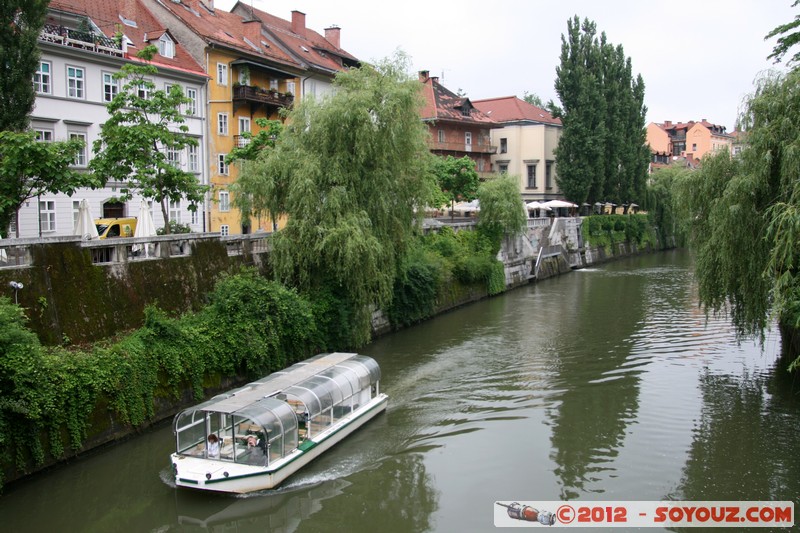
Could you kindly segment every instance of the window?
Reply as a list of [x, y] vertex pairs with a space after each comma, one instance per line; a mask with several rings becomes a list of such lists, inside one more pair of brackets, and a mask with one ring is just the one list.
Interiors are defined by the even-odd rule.
[[438, 140], [440, 143], [444, 143], [445, 141], [445, 131], [441, 129], [439, 129], [438, 132]]
[[39, 201], [39, 208], [40, 228], [42, 232], [54, 232], [56, 229], [55, 220], [56, 222], [55, 201], [51, 200], [47, 201]]
[[36, 140], [42, 142], [53, 142], [53, 131], [51, 130], [39, 129], [35, 129]]
[[199, 172], [199, 160], [198, 145], [188, 145], [187, 148], [188, 170], [191, 172]]
[[87, 138], [86, 133], [74, 132], [69, 132], [69, 139], [78, 139], [83, 141], [83, 145], [78, 154], [73, 164], [74, 166], [81, 167], [87, 167]]
[[228, 212], [230, 209], [230, 200], [228, 191], [220, 191], [218, 195], [219, 209], [220, 212]]
[[83, 68], [77, 67], [67, 66], [67, 96], [71, 98], [76, 98], [85, 99], [85, 72]]
[[34, 75], [33, 84], [35, 92], [45, 94], [50, 94], [52, 91], [51, 68], [51, 62], [40, 61], [37, 70]]
[[553, 187], [552, 183], [553, 173], [553, 161], [546, 161], [546, 189], [552, 189]]
[[189, 100], [186, 104], [186, 115], [197, 115], [197, 103], [198, 99], [197, 94], [197, 89], [193, 88], [186, 88], [185, 94], [188, 100]]
[[222, 225], [221, 224], [220, 229], [221, 236], [228, 236], [229, 234], [229, 226], [227, 225]]
[[508, 170], [508, 164], [499, 164], [499, 172], [502, 174], [507, 174]]
[[507, 138], [501, 138], [500, 141], [500, 153], [507, 153], [508, 149], [507, 148]]
[[199, 215], [197, 210], [193, 210], [195, 211], [191, 211], [191, 224], [194, 225], [198, 224], [199, 220]]
[[290, 93], [294, 95], [296, 90], [296, 86], [294, 81], [287, 81], [286, 86], [286, 93]]
[[113, 75], [112, 73], [102, 72], [103, 96], [103, 101], [107, 102], [111, 102], [116, 95], [118, 94], [119, 90], [119, 85], [118, 80], [114, 79]]
[[218, 113], [218, 135], [228, 135], [228, 113]]
[[528, 164], [527, 167], [527, 188], [531, 188], [533, 189], [537, 188], [536, 177], [536, 164]]
[[228, 65], [224, 63], [217, 63], [217, 84], [223, 86], [228, 86]]
[[170, 200], [169, 207], [169, 218], [170, 222], [174, 222], [178, 224], [182, 223], [181, 222], [181, 215], [180, 200], [174, 202]]
[[270, 89], [273, 90], [277, 91], [278, 89], [278, 85], [279, 83], [277, 79], [271, 79], [270, 82]]
[[77, 222], [79, 217], [80, 209], [80, 201], [78, 200], [73, 200], [73, 207], [72, 205], [73, 213], [73, 228], [77, 227]]
[[160, 37], [158, 44], [159, 54], [164, 57], [169, 58], [173, 58], [175, 55], [175, 44], [173, 40], [165, 33]]
[[696, 151], [697, 149], [697, 145], [698, 144], [694, 143], [692, 145], [692, 151]]
[[137, 96], [142, 99], [149, 99], [151, 94], [152, 86], [152, 82], [146, 81], [139, 84], [137, 88]]
[[218, 154], [218, 174], [221, 175], [228, 175], [228, 166], [225, 161], [226, 154]]
[[168, 163], [172, 166], [177, 168], [180, 167], [180, 151], [174, 147], [172, 148], [167, 148], [166, 153], [166, 158]]
[[472, 133], [470, 132], [465, 132], [465, 144], [468, 151], [471, 147], [472, 143]]
[[246, 133], [251, 133], [251, 119], [248, 117], [239, 117], [238, 121], [239, 123], [239, 134]]

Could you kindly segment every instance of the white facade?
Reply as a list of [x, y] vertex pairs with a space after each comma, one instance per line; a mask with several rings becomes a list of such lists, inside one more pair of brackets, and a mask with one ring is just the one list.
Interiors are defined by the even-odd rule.
[[[82, 138], [86, 145], [74, 168], [79, 169], [86, 168], [92, 156], [92, 145], [99, 136], [101, 126], [108, 117], [106, 105], [113, 95], [111, 75], [119, 70], [126, 60], [113, 54], [96, 52], [58, 43], [40, 41], [42, 67], [34, 78], [37, 94], [35, 105], [31, 115], [31, 129], [37, 131], [43, 141], [65, 140], [76, 136]], [[83, 197], [89, 201], [92, 217], [99, 218], [106, 216], [137, 216], [141, 199], [136, 194], [133, 199], [112, 209], [125, 184], [109, 181], [104, 189], [80, 189], [71, 197], [64, 194], [43, 195], [29, 200], [23, 204], [9, 232], [10, 237], [44, 237], [72, 235], [78, 204]], [[161, 67], [153, 80], [157, 89], [163, 89], [168, 85], [182, 85], [185, 94], [190, 91], [195, 100], [194, 110], [187, 110], [185, 125], [189, 128], [188, 134], [198, 139], [198, 147], [186, 149], [177, 154], [180, 166], [195, 173], [199, 182], [208, 184], [208, 172], [205, 151], [207, 145], [205, 119], [206, 77]], [[199, 206], [196, 213], [189, 212], [187, 200], [182, 200], [179, 205], [171, 206], [169, 217], [183, 224], [189, 224], [194, 232], [204, 232], [203, 206]], [[164, 226], [164, 218], [158, 205], [154, 205], [152, 211], [157, 229]]]

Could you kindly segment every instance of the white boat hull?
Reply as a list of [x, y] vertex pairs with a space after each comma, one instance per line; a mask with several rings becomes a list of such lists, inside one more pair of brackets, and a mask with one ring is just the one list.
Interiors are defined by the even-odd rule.
[[254, 466], [218, 460], [201, 458], [173, 453], [171, 457], [177, 486], [209, 491], [235, 493], [245, 493], [277, 487], [281, 483], [304, 466], [358, 429], [367, 422], [385, 410], [388, 403], [388, 396], [380, 394], [367, 404], [348, 416], [338, 421], [332, 426], [310, 440], [316, 444], [308, 450], [295, 449], [291, 454], [268, 466]]

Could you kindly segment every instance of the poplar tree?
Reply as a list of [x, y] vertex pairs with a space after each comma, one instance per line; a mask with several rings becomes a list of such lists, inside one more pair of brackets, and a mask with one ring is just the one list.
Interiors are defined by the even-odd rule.
[[393, 62], [388, 60], [339, 73], [334, 81], [336, 92], [324, 101], [304, 100], [292, 110], [275, 147], [267, 156], [265, 171], [286, 180], [288, 186], [285, 205], [288, 218], [286, 226], [274, 238], [273, 266], [275, 273], [283, 282], [311, 295], [319, 302], [323, 293], [337, 295], [339, 302], [330, 314], [349, 314], [352, 334], [342, 341], [355, 348], [370, 340], [372, 308], [387, 308], [392, 296], [396, 272], [432, 187], [433, 178], [429, 171], [426, 127], [418, 117], [422, 102], [419, 82], [406, 73], [407, 59], [399, 55]]
[[645, 129], [644, 84], [640, 75], [633, 79], [631, 61], [625, 57], [622, 46], [609, 43], [605, 34], [597, 36], [595, 23], [585, 18], [583, 22], [576, 16], [569, 20], [567, 34], [562, 36], [562, 46], [555, 87], [561, 103], [560, 107], [552, 106], [563, 125], [562, 134], [556, 152], [558, 167], [558, 185], [567, 198], [577, 203], [611, 200], [619, 203], [639, 200], [643, 194], [649, 153], [645, 144]]

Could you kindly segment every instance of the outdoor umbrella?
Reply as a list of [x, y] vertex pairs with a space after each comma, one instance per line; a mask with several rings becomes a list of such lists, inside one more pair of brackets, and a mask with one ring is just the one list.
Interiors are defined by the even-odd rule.
[[[142, 199], [140, 206], [140, 210], [134, 235], [135, 238], [140, 237], [148, 237], [155, 236], [157, 233], [154, 221], [148, 204], [146, 200]], [[145, 250], [145, 257], [149, 257], [149, 245], [147, 244], [142, 245], [136, 244], [131, 248], [135, 252], [142, 248]]]
[[99, 235], [98, 234], [97, 228], [91, 215], [88, 200], [82, 199], [79, 205], [78, 216], [73, 233], [81, 237], [82, 240], [87, 240], [98, 239]]

